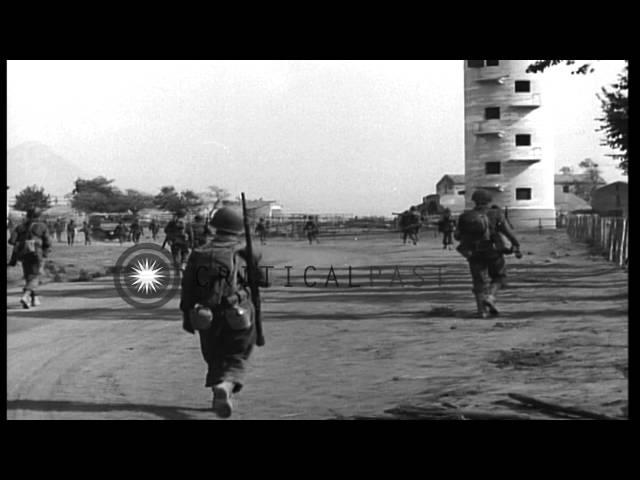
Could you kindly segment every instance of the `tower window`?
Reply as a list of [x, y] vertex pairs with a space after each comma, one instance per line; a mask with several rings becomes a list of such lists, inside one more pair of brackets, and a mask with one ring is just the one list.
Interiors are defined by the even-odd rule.
[[485, 119], [499, 119], [500, 117], [500, 108], [498, 107], [488, 107], [486, 108], [485, 109]]
[[499, 60], [486, 60], [486, 66], [498, 66], [499, 64]]
[[531, 144], [531, 135], [529, 134], [516, 134], [515, 136], [515, 140], [516, 146], [530, 146]]
[[501, 163], [499, 162], [486, 162], [485, 165], [485, 174], [500, 174], [501, 172]]
[[515, 81], [515, 92], [530, 92], [531, 90], [531, 86], [530, 81]]
[[484, 67], [484, 60], [467, 60], [468, 68], [480, 68]]
[[516, 188], [516, 200], [531, 200], [532, 196], [532, 193], [531, 188]]
[[570, 193], [570, 186], [568, 185], [563, 185], [562, 189], [563, 193]]

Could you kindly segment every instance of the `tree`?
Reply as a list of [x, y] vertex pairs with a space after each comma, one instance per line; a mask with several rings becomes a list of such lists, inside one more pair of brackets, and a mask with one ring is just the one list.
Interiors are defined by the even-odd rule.
[[115, 187], [111, 184], [115, 181], [101, 176], [92, 179], [84, 179], [78, 178], [75, 182], [75, 187], [72, 194], [71, 206], [75, 209], [86, 213], [99, 212], [105, 212], [110, 213], [124, 211], [121, 201], [122, 193]]
[[578, 165], [585, 170], [583, 173], [587, 175], [586, 181], [576, 185], [576, 195], [582, 198], [587, 202], [591, 201], [593, 191], [599, 187], [604, 181], [601, 176], [598, 166], [592, 159], [586, 158]]
[[158, 208], [175, 213], [181, 210], [193, 211], [202, 205], [202, 200], [197, 194], [190, 190], [186, 190], [182, 192], [178, 193], [173, 186], [165, 186], [161, 188], [161, 192], [154, 197], [153, 202]]
[[50, 195], [46, 194], [43, 187], [39, 188], [35, 185], [25, 188], [15, 196], [15, 202], [14, 209], [21, 211], [25, 211], [32, 208], [48, 209], [51, 205]]
[[[618, 82], [611, 85], [611, 90], [602, 87], [602, 95], [597, 95], [604, 115], [597, 119], [602, 125], [595, 131], [601, 131], [605, 133], [605, 141], [601, 144], [619, 152], [611, 155], [619, 160], [618, 168], [622, 170], [624, 175], [628, 175], [628, 124], [629, 114], [628, 91], [628, 61], [618, 77]], [[548, 68], [559, 64], [574, 65], [576, 60], [539, 60], [528, 66], [526, 71], [531, 73], [542, 72]], [[594, 70], [590, 63], [585, 63], [572, 72], [572, 74], [584, 74], [593, 72]]]
[[213, 212], [221, 206], [222, 202], [230, 196], [230, 193], [224, 188], [213, 185], [208, 187], [208, 191], [200, 193], [199, 196], [204, 204], [209, 210], [209, 219], [213, 214]]
[[610, 90], [602, 87], [602, 96], [598, 95], [604, 115], [598, 119], [603, 125], [597, 130], [605, 132], [605, 140], [602, 144], [622, 153], [611, 155], [619, 160], [619, 168], [622, 169], [624, 174], [628, 175], [628, 126], [629, 114], [628, 91], [628, 63], [622, 72], [618, 77], [618, 83], [612, 84]]
[[[526, 73], [535, 73], [542, 72], [551, 66], [555, 66], [563, 63], [567, 65], [574, 65], [576, 61], [574, 60], [537, 60], [527, 68]], [[581, 74], [592, 73], [594, 70], [590, 63], [585, 63], [570, 73], [575, 74]]]
[[119, 200], [122, 205], [122, 211], [127, 210], [131, 211], [133, 214], [137, 214], [141, 209], [150, 208], [154, 206], [154, 196], [132, 189], [127, 189], [125, 194], [120, 196]]
[[198, 194], [197, 194], [191, 190], [186, 190], [181, 192], [180, 197], [184, 205], [184, 208], [189, 211], [195, 211], [199, 207], [203, 205], [203, 201], [201, 199]]
[[560, 173], [564, 175], [571, 175], [573, 172], [573, 168], [569, 166], [564, 166], [559, 169]]

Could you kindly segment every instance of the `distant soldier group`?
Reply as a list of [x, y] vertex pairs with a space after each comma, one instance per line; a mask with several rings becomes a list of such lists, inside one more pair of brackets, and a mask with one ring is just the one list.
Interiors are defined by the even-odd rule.
[[168, 244], [172, 254], [174, 266], [184, 272], [190, 249], [194, 249], [205, 245], [213, 235], [212, 231], [202, 215], [196, 215], [192, 223], [185, 222], [186, 210], [181, 210], [175, 213], [174, 217], [166, 226], [164, 230], [165, 234], [165, 239], [163, 243], [163, 248]]
[[414, 206], [400, 214], [398, 221], [399, 221], [399, 227], [403, 234], [403, 244], [407, 244], [407, 238], [409, 238], [415, 246], [418, 242], [418, 236], [421, 225], [421, 215], [415, 206]]

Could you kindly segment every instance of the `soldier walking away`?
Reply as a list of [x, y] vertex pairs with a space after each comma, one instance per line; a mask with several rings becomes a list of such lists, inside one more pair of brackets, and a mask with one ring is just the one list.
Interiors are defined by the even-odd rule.
[[[243, 220], [239, 213], [227, 206], [216, 211], [210, 223], [215, 230], [215, 236], [204, 246], [194, 249], [190, 256], [183, 276], [180, 307], [183, 317], [183, 329], [193, 335], [197, 329], [200, 339], [201, 352], [208, 368], [205, 383], [205, 388], [211, 388], [213, 393], [212, 408], [217, 417], [228, 418], [232, 413], [232, 397], [242, 389], [244, 376], [256, 339], [255, 311], [249, 288], [241, 272], [247, 263], [247, 252], [239, 237], [244, 231]], [[255, 257], [251, 260], [257, 266], [259, 260]], [[264, 278], [261, 274], [261, 284], [264, 285]]]
[[127, 237], [127, 230], [122, 220], [119, 220], [119, 221], [114, 230], [113, 234], [113, 238], [117, 238], [118, 239], [120, 244], [122, 245], [126, 239]]
[[47, 257], [51, 248], [51, 242], [46, 225], [38, 220], [41, 214], [40, 210], [36, 208], [30, 208], [27, 212], [26, 221], [15, 229], [11, 235], [8, 243], [14, 246], [15, 256], [11, 263], [21, 261], [25, 283], [20, 301], [24, 309], [27, 309], [40, 305], [40, 300], [37, 295], [37, 291], [43, 266], [42, 259]]
[[453, 247], [453, 241], [452, 236], [456, 226], [456, 221], [452, 216], [450, 211], [447, 207], [444, 211], [438, 223], [438, 229], [443, 235], [443, 249], [447, 249], [447, 247], [450, 251]]
[[192, 235], [190, 235], [190, 231], [184, 219], [186, 215], [186, 210], [181, 210], [176, 213], [174, 218], [169, 222], [165, 228], [166, 239], [170, 246], [174, 264], [175, 267], [181, 271], [184, 271], [189, 253], [189, 246], [191, 242]]
[[84, 245], [90, 245], [91, 243], [91, 229], [87, 221], [83, 221], [83, 226], [82, 224], [81, 232], [83, 232], [84, 236]]
[[[519, 242], [506, 222], [503, 213], [498, 209], [492, 209], [488, 207], [491, 200], [491, 194], [485, 190], [476, 190], [471, 197], [475, 205], [474, 209], [466, 211], [460, 215], [454, 237], [461, 242], [456, 249], [468, 260], [473, 284], [473, 291], [476, 301], [478, 318], [487, 318], [489, 314], [498, 316], [499, 312], [496, 307], [496, 294], [503, 285], [506, 277], [506, 269], [505, 254], [515, 253], [516, 258], [522, 258]], [[510, 242], [512, 246], [506, 246], [504, 237]]]
[[262, 245], [266, 245], [267, 228], [264, 222], [264, 218], [260, 218], [255, 230], [255, 233], [258, 234], [261, 244]]
[[56, 238], [57, 242], [61, 243], [62, 241], [62, 234], [65, 229], [65, 227], [64, 223], [61, 218], [57, 218], [54, 228], [55, 228]]
[[197, 248], [202, 246], [206, 244], [213, 235], [202, 215], [197, 215], [194, 217], [194, 221], [191, 225], [191, 248]]
[[319, 241], [317, 237], [319, 232], [319, 229], [317, 225], [312, 216], [308, 216], [308, 219], [304, 226], [303, 230], [306, 234], [310, 245], [312, 245], [314, 238], [319, 245]]
[[160, 229], [159, 225], [154, 218], [154, 219], [151, 220], [149, 227], [152, 236], [152, 240], [155, 241], [157, 240], [157, 235]]
[[421, 224], [421, 218], [420, 214], [415, 206], [411, 206], [409, 212], [409, 223], [408, 228], [409, 232], [409, 236], [415, 246], [418, 242], [418, 236]]
[[134, 244], [138, 244], [141, 236], [142, 234], [142, 228], [137, 218], [134, 218], [130, 226], [131, 237]]
[[67, 244], [71, 246], [74, 244], [75, 238], [76, 229], [76, 225], [73, 219], [71, 219], [67, 225], [66, 229], [67, 239]]
[[420, 227], [420, 216], [415, 206], [411, 206], [410, 210], [406, 210], [399, 215], [399, 225], [400, 229], [403, 233], [403, 244], [407, 244], [407, 239], [408, 237], [415, 246], [418, 240], [417, 233]]

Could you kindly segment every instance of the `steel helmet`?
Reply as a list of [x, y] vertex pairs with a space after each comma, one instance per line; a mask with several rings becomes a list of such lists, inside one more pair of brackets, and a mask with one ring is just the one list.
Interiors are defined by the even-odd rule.
[[223, 207], [215, 212], [210, 222], [211, 226], [215, 228], [217, 232], [224, 232], [239, 235], [244, 231], [244, 225], [242, 216], [234, 209], [227, 207]]
[[479, 189], [473, 192], [471, 199], [474, 203], [478, 204], [483, 205], [489, 204], [491, 202], [492, 198], [491, 194], [487, 190]]

